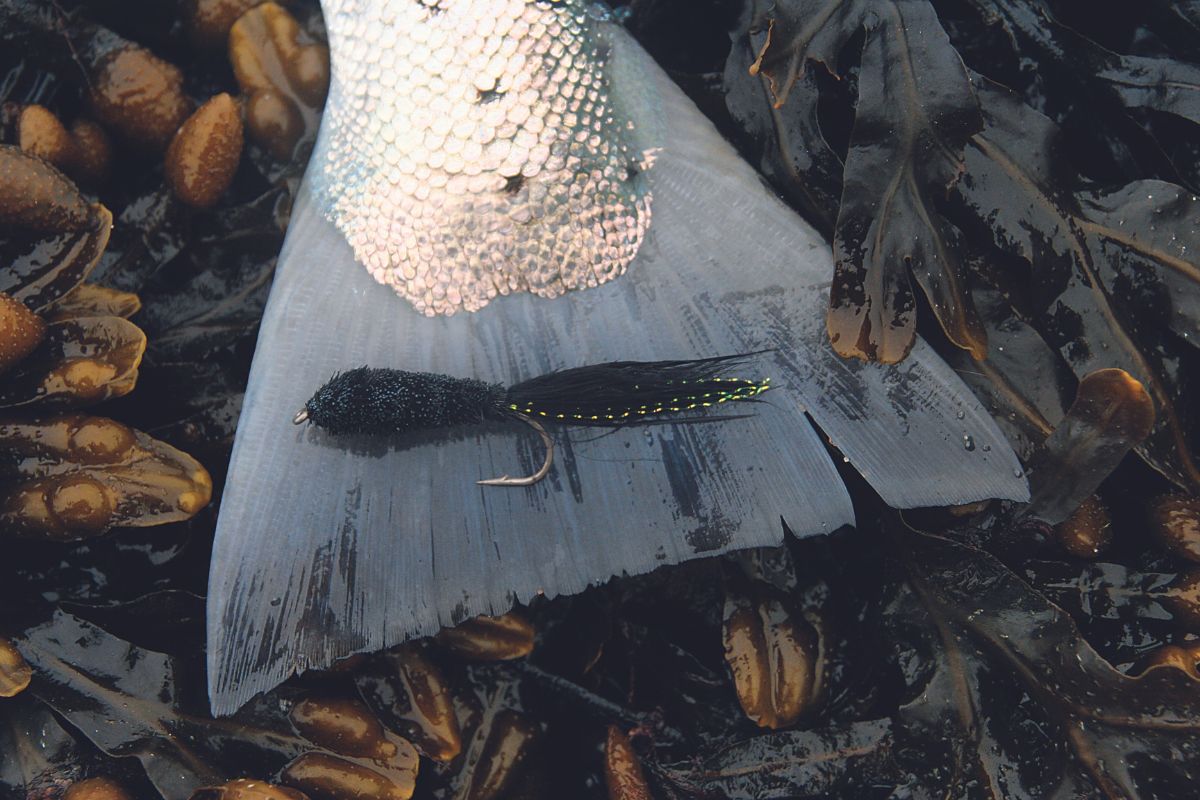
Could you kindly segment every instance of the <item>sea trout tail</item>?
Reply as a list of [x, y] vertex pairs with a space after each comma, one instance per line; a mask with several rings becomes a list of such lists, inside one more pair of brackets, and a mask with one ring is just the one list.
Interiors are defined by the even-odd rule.
[[[669, 563], [780, 542], [783, 518], [800, 537], [824, 533], [854, 521], [850, 499], [810, 418], [891, 505], [902, 507], [951, 504], [992, 497], [1026, 499], [1018, 462], [991, 419], [955, 375], [922, 341], [905, 363], [890, 367], [840, 360], [826, 342], [824, 319], [832, 267], [828, 244], [771, 194], [704, 117], [623, 32], [610, 26], [612, 89], [656, 156], [645, 176], [653, 213], [648, 235], [624, 276], [550, 299], [522, 293], [498, 297], [477, 312], [427, 317], [372, 279], [324, 213], [313, 180], [322, 162], [325, 133], [298, 199], [261, 331], [220, 515], [209, 586], [209, 684], [213, 712], [224, 715], [298, 671], [324, 667], [352, 653], [380, 649], [480, 614], [499, 613], [535, 596], [572, 593], [616, 575], [641, 573]], [[728, 419], [706, 424], [675, 423], [556, 433], [556, 464], [545, 481], [524, 489], [481, 487], [475, 481], [501, 474], [529, 474], [541, 463], [543, 446], [523, 426], [466, 427], [426, 437], [348, 442], [292, 425], [292, 415], [333, 372], [362, 364], [467, 377], [512, 386], [550, 372], [605, 362], [683, 360], [759, 351], [751, 378], [770, 377], [772, 389]]]

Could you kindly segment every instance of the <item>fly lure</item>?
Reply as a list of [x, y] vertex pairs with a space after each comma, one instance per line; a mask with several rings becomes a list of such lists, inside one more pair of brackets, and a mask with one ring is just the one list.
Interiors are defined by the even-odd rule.
[[292, 420], [297, 424], [309, 422], [334, 434], [388, 435], [496, 421], [519, 421], [534, 427], [547, 447], [544, 462], [536, 472], [524, 478], [502, 477], [478, 481], [485, 486], [531, 486], [545, 477], [553, 463], [553, 441], [541, 423], [616, 428], [659, 415], [680, 414], [739, 400], [752, 400], [771, 387], [769, 379], [755, 380], [722, 375], [725, 368], [745, 362], [751, 354], [696, 360], [648, 362], [611, 362], [548, 373], [509, 387], [473, 379], [419, 372], [361, 367], [337, 374], [319, 389]]

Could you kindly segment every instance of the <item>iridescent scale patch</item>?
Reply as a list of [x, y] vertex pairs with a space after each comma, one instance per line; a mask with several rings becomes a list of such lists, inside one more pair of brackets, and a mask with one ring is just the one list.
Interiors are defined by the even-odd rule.
[[343, 0], [324, 3], [334, 59], [325, 156], [318, 179], [332, 219], [371, 274], [428, 316], [483, 309], [495, 296], [525, 291], [547, 298], [604, 283], [624, 273], [640, 246], [651, 217], [643, 173], [649, 158], [633, 146], [632, 124], [611, 101], [606, 73], [607, 47], [586, 4], [570, 0]]

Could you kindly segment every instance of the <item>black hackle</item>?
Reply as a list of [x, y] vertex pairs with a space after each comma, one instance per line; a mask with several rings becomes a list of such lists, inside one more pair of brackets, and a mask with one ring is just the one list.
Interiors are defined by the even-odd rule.
[[472, 424], [505, 417], [502, 404], [503, 389], [501, 385], [437, 374], [359, 367], [336, 375], [316, 392], [305, 406], [308, 420], [334, 434], [391, 434]]

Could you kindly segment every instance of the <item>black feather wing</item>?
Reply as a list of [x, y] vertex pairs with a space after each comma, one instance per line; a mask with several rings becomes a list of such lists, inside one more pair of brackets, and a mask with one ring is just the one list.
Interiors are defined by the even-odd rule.
[[616, 427], [664, 415], [694, 414], [731, 401], [752, 400], [770, 387], [770, 378], [748, 378], [739, 373], [750, 370], [757, 352], [699, 359], [646, 362], [618, 361], [554, 371], [517, 384], [507, 390], [505, 399], [511, 411], [563, 424], [605, 427]]

